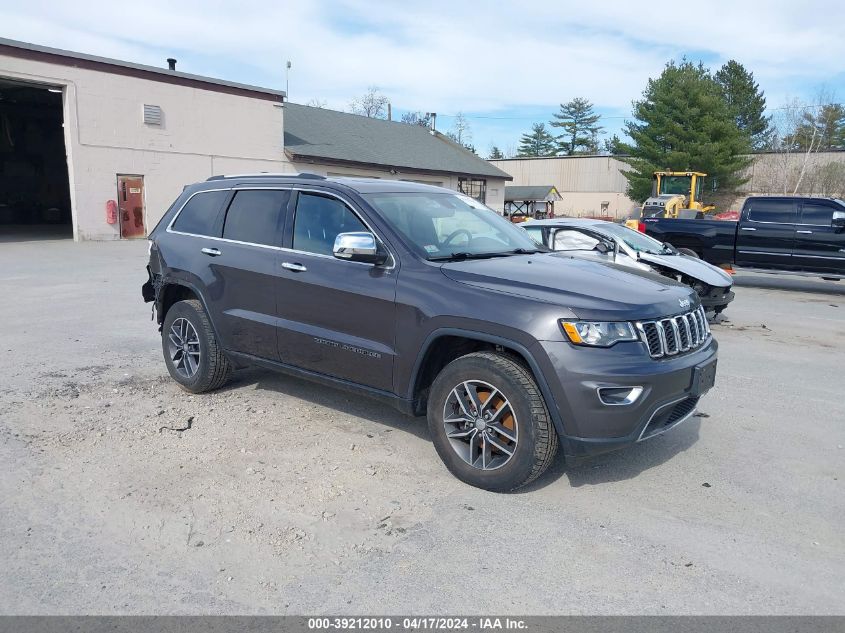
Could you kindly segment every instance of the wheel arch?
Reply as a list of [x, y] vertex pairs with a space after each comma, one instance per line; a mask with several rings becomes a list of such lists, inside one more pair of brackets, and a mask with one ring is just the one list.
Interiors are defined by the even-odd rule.
[[165, 279], [162, 284], [156, 300], [156, 307], [157, 319], [159, 326], [163, 325], [167, 313], [172, 306], [179, 301], [183, 300], [194, 299], [199, 301], [202, 305], [216, 334], [217, 330], [213, 318], [203, 295], [195, 285], [188, 281], [181, 279], [175, 279]]
[[[506, 352], [514, 356], [530, 370], [540, 389], [559, 437], [564, 438], [565, 434], [563, 425], [555, 399], [537, 360], [526, 346], [512, 339], [492, 334], [457, 328], [439, 328], [428, 335], [422, 345], [413, 366], [409, 390], [415, 414], [422, 415], [425, 411], [428, 390], [439, 371], [454, 359], [474, 351], [486, 350], [496, 350]], [[440, 356], [443, 348], [455, 343], [459, 343], [457, 349], [453, 348], [444, 356]]]

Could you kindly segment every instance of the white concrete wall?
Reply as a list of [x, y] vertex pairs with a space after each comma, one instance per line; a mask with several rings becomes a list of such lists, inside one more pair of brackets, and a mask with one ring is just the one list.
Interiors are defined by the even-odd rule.
[[[145, 187], [145, 226], [149, 232], [185, 185], [219, 174], [259, 171], [293, 171], [283, 152], [283, 109], [273, 101], [228, 94], [156, 81], [0, 55], [0, 77], [63, 86], [65, 132], [75, 239], [119, 239], [119, 224], [109, 225], [105, 218], [106, 201], [117, 197], [116, 175], [120, 174], [143, 175]], [[164, 113], [162, 126], [152, 126], [142, 123], [143, 104], [159, 105]]]
[[[404, 180], [444, 187], [458, 191], [458, 175], [416, 173], [404, 172], [392, 173], [386, 169], [375, 169], [306, 163], [293, 163], [293, 170], [310, 172], [328, 176], [351, 177], [368, 177], [384, 179]], [[487, 177], [487, 184], [486, 205], [502, 214], [504, 207], [504, 194], [505, 180], [501, 178], [491, 178]]]

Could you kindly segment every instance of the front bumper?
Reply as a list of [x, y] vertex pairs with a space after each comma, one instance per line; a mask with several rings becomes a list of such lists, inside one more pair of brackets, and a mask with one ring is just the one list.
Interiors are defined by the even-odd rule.
[[731, 289], [730, 285], [725, 287], [710, 287], [709, 291], [704, 294], [699, 294], [699, 298], [702, 305], [708, 312], [719, 308], [723, 309], [735, 298], [735, 294]]
[[[650, 357], [643, 342], [620, 343], [610, 348], [577, 347], [562, 341], [543, 341], [538, 343], [537, 358], [548, 381], [559, 423], [558, 430], [568, 462], [621, 448], [663, 433], [692, 416], [699, 400], [709, 388], [710, 380], [702, 385], [700, 375], [716, 368], [718, 343], [712, 338], [696, 351], [658, 360]], [[629, 404], [608, 404], [599, 397], [599, 390], [612, 389], [624, 387], [641, 387], [639, 398]]]

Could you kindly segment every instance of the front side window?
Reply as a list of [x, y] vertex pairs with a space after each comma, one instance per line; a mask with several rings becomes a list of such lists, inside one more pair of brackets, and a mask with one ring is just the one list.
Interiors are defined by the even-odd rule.
[[544, 245], [543, 231], [541, 227], [533, 226], [523, 226], [519, 227], [526, 231], [533, 241], [535, 241], [537, 244]]
[[592, 250], [597, 246], [600, 240], [595, 237], [586, 234], [580, 231], [571, 229], [559, 229], [554, 232], [553, 242], [555, 251]]
[[192, 196], [184, 206], [178, 215], [172, 227], [176, 231], [197, 235], [213, 237], [219, 237], [220, 233], [218, 222], [219, 213], [222, 206], [229, 194], [229, 191], [209, 191], [198, 193]]
[[833, 211], [833, 207], [822, 203], [814, 202], [803, 202], [802, 207], [801, 218], [800, 223], [805, 224], [827, 226], [832, 225]]
[[595, 228], [598, 232], [622, 241], [635, 252], [641, 252], [653, 254], [664, 254], [666, 250], [662, 243], [640, 232], [621, 225], [610, 222], [603, 222]]
[[277, 245], [279, 222], [282, 213], [286, 206], [290, 196], [290, 192], [285, 190], [243, 190], [237, 192], [228, 209], [225, 220], [223, 232], [223, 238], [254, 244], [269, 245]]
[[367, 228], [355, 214], [341, 201], [336, 198], [307, 193], [299, 193], [294, 222], [293, 249], [309, 253], [325, 255], [333, 255], [333, 248], [337, 234], [352, 232], [367, 232]]
[[451, 258], [502, 256], [527, 252], [533, 253], [548, 250], [533, 241], [524, 230], [515, 226], [500, 215], [471, 198], [460, 194], [419, 192], [421, 193], [371, 193], [363, 196], [406, 241], [418, 254], [429, 260], [443, 260]]
[[759, 222], [782, 223], [791, 224], [795, 222], [796, 218], [796, 212], [794, 203], [790, 200], [754, 200], [752, 199], [749, 204], [748, 220]]
[[458, 178], [458, 191], [482, 203], [486, 203], [486, 179]]

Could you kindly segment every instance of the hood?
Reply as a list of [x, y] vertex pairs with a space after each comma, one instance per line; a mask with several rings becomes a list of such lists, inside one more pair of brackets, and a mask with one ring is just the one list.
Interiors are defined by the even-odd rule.
[[645, 319], [672, 315], [687, 311], [699, 305], [698, 297], [692, 289], [654, 273], [641, 271], [613, 264], [603, 264], [573, 257], [564, 253], [542, 254], [452, 262], [441, 265], [441, 272], [454, 281], [476, 287], [527, 298], [568, 308], [581, 319], [628, 320]]
[[682, 254], [674, 255], [658, 255], [640, 252], [639, 261], [661, 266], [687, 275], [715, 287], [730, 287], [733, 283], [732, 277], [721, 269], [697, 258]]

